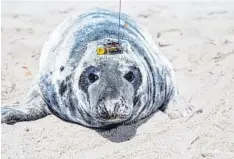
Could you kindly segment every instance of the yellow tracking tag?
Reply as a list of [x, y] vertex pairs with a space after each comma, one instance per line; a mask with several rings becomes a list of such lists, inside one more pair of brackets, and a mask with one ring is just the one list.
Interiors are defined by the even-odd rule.
[[102, 47], [98, 47], [96, 50], [96, 51], [98, 55], [102, 55], [105, 54], [105, 49]]

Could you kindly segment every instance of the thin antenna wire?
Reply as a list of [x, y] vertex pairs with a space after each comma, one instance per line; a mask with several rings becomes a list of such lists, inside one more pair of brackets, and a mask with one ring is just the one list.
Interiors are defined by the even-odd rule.
[[120, 20], [121, 6], [121, 0], [119, 2], [119, 22], [118, 35], [118, 42], [119, 44], [120, 34]]

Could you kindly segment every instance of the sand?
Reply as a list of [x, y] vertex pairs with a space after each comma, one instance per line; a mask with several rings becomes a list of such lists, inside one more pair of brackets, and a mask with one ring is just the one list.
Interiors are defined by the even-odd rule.
[[[122, 10], [131, 16], [139, 23], [145, 26], [153, 36], [155, 41], [159, 43], [162, 49], [171, 62], [176, 71], [180, 91], [182, 98], [197, 109], [202, 109], [202, 112], [194, 114], [190, 119], [183, 119], [171, 120], [164, 114], [157, 113], [147, 122], [136, 129], [126, 127], [101, 134], [93, 130], [62, 121], [54, 116], [50, 116], [36, 121], [18, 123], [14, 125], [1, 124], [1, 158], [27, 159], [56, 158], [92, 158], [103, 159], [116, 158], [127, 159], [134, 158], [165, 159], [169, 158], [178, 159], [182, 158], [189, 159], [211, 158], [228, 159], [234, 158], [234, 49], [234, 2], [210, 3], [198, 2], [194, 3], [184, 2], [165, 3], [153, 2], [122, 2]], [[3, 2], [2, 7], [2, 48], [1, 56], [2, 104], [11, 104], [23, 101], [27, 92], [31, 86], [32, 80], [36, 76], [39, 66], [40, 49], [54, 27], [68, 16], [76, 12], [83, 12], [90, 8], [97, 7], [107, 8], [118, 11], [118, 2], [94, 2], [90, 3], [78, 2]]]

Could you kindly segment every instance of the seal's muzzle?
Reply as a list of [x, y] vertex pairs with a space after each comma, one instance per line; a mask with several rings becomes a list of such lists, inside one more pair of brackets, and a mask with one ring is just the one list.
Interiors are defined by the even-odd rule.
[[112, 87], [113, 88], [107, 88], [101, 95], [97, 103], [96, 107], [97, 111], [97, 116], [95, 117], [101, 120], [110, 121], [112, 122], [115, 121], [123, 121], [129, 118], [131, 112], [128, 106], [126, 101], [125, 101], [123, 96], [121, 96], [121, 95], [117, 89]]
[[105, 120], [124, 120], [128, 118], [130, 114], [130, 111], [129, 111], [127, 106], [123, 99], [122, 98], [118, 100], [101, 100], [99, 104], [98, 105], [97, 111], [99, 116], [100, 117]]

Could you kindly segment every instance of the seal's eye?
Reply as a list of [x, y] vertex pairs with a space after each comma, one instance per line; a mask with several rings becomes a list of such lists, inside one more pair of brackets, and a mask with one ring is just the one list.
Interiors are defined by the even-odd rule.
[[91, 84], [92, 83], [93, 83], [99, 79], [99, 77], [93, 73], [90, 73], [88, 77], [88, 78]]
[[127, 81], [132, 82], [133, 81], [135, 77], [133, 73], [134, 72], [129, 71], [131, 72], [128, 72], [128, 73], [124, 75], [124, 77]]

